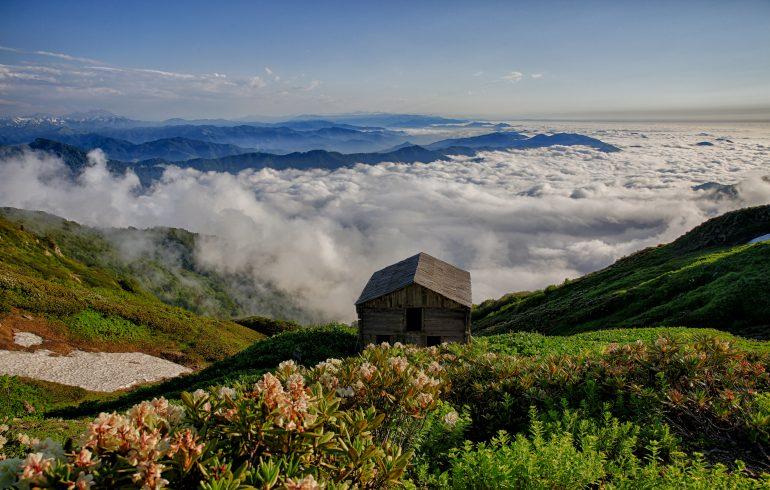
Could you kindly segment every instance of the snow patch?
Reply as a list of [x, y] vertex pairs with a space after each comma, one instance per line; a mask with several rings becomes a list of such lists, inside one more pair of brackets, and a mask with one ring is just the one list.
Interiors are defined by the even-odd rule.
[[33, 352], [0, 350], [0, 374], [15, 375], [80, 387], [88, 390], [107, 392], [128, 388], [136, 384], [156, 381], [189, 372], [188, 368], [160, 358], [137, 352], [122, 353], [90, 352], [76, 350], [67, 355], [61, 356], [44, 349]]
[[26, 347], [30, 347], [36, 345], [42, 344], [43, 338], [35, 334], [28, 332], [15, 332], [14, 335], [14, 343], [21, 346]]
[[748, 244], [751, 244], [758, 243], [766, 241], [770, 241], [770, 233], [763, 235], [753, 239], [748, 242]]

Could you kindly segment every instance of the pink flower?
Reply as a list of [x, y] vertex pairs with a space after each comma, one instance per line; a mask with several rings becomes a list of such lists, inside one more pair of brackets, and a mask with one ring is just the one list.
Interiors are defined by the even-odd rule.
[[68, 486], [68, 490], [87, 490], [94, 486], [93, 476], [89, 474], [85, 474], [84, 472], [80, 472], [76, 481]]
[[406, 358], [401, 356], [397, 356], [389, 359], [389, 364], [399, 375], [405, 371], [409, 364]]
[[416, 398], [416, 402], [419, 407], [423, 409], [427, 408], [433, 401], [433, 396], [429, 393], [420, 393]]
[[359, 373], [362, 377], [368, 381], [370, 381], [377, 369], [376, 367], [368, 362], [365, 362], [360, 365], [359, 369]]
[[165, 468], [165, 466], [152, 461], [150, 462], [142, 462], [137, 466], [138, 472], [133, 475], [134, 482], [143, 484], [141, 485], [142, 490], [154, 490], [163, 488], [170, 482], [162, 477], [162, 472]]
[[92, 455], [91, 451], [83, 447], [78, 453], [75, 453], [74, 460], [74, 464], [78, 467], [83, 468], [87, 468], [95, 464], [92, 460]]
[[46, 470], [51, 466], [53, 460], [50, 458], [46, 458], [43, 453], [29, 453], [22, 464], [22, 468], [21, 479], [25, 479], [32, 480], [41, 477]]
[[459, 419], [459, 414], [454, 410], [444, 415], [443, 419], [445, 424], [451, 427], [455, 426]]
[[299, 480], [290, 479], [285, 482], [285, 486], [287, 490], [320, 490], [322, 487], [316, 482], [315, 478], [311, 475], [306, 475], [303, 479]]

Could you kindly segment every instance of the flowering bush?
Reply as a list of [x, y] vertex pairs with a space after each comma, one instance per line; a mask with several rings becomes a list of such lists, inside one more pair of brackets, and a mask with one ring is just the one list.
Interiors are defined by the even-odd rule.
[[89, 426], [78, 446], [68, 445], [66, 449], [52, 441], [26, 441], [30, 451], [25, 458], [6, 459], [0, 467], [4, 485], [73, 488], [133, 486], [150, 489], [174, 487], [233, 488], [244, 485], [266, 488], [379, 488], [396, 484], [403, 479], [412, 452], [407, 449], [430, 413], [437, 407], [445, 383], [442, 367], [421, 354], [417, 348], [400, 346], [369, 347], [360, 356], [343, 360], [330, 359], [308, 369], [289, 361], [282, 362], [274, 373], [266, 373], [252, 386], [223, 387], [181, 394], [181, 405], [171, 404], [162, 397], [138, 404], [123, 414], [102, 412]]
[[[536, 488], [569, 488], [590, 485], [612, 487], [679, 485], [691, 478], [704, 483], [740, 487], [769, 483], [746, 475], [742, 466], [708, 465], [694, 451], [717, 447], [723, 442], [733, 460], [736, 455], [747, 461], [753, 476], [765, 471], [770, 415], [768, 356], [738, 350], [716, 338], [686, 344], [662, 337], [654, 342], [607, 346], [604, 352], [573, 355], [514, 356], [485, 351], [482, 345], [446, 345], [424, 348], [398, 344], [368, 347], [355, 357], [328, 359], [308, 368], [286, 360], [272, 371], [255, 373], [240, 383], [183, 393], [178, 403], [159, 398], [137, 404], [124, 413], [101, 413], [79, 440], [60, 445], [50, 440], [16, 439], [28, 449], [20, 458], [0, 458], [0, 486], [55, 488], [200, 488], [209, 490], [239, 488], [378, 488], [400, 486], [474, 488], [509, 485]], [[8, 428], [0, 426], [0, 450], [10, 437]]]
[[745, 446], [747, 458], [754, 450], [746, 444], [768, 441], [770, 417], [757, 408], [757, 395], [770, 390], [769, 359], [767, 355], [750, 353], [732, 347], [728, 342], [715, 338], [704, 338], [692, 343], [677, 342], [664, 336], [650, 343], [637, 342], [624, 345], [610, 344], [602, 354], [556, 355], [525, 357], [460, 350], [456, 361], [447, 367], [447, 375], [453, 384], [449, 401], [469, 405], [474, 423], [473, 434], [481, 439], [492, 437], [500, 429], [516, 434], [526, 427], [530, 405], [545, 410], [561, 409], [563, 402], [572, 407], [586, 407], [588, 415], [600, 416], [606, 402], [611, 403], [612, 413], [620, 418], [636, 420], [650, 426], [660, 422], [670, 425], [680, 437], [696, 448], [725, 444]]

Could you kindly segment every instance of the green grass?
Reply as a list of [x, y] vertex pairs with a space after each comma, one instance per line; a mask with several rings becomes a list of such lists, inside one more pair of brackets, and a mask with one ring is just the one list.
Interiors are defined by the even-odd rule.
[[761, 236], [760, 230], [770, 231], [770, 205], [730, 213], [705, 223], [671, 244], [644, 250], [625, 258], [602, 270], [558, 286], [551, 286], [540, 291], [516, 293], [482, 303], [473, 310], [473, 325], [475, 334], [490, 334], [514, 331], [536, 331], [548, 334], [562, 335], [597, 329], [659, 326], [663, 325], [716, 328], [748, 337], [770, 338], [770, 297], [768, 285], [770, 274], [770, 243], [744, 244], [747, 236]]
[[69, 327], [71, 333], [86, 340], [100, 340], [130, 342], [153, 342], [155, 333], [145, 325], [138, 325], [119, 316], [106, 316], [99, 312], [88, 309], [64, 319], [65, 324]]
[[[289, 317], [304, 321], [311, 321], [315, 314], [306, 310], [296, 298], [263, 282], [258, 282], [249, 275], [221, 273], [198, 265], [194, 255], [202, 236], [182, 229], [160, 227], [145, 229], [128, 228], [122, 229], [99, 229], [86, 226], [45, 213], [11, 208], [0, 208], [0, 216], [17, 227], [21, 226], [38, 237], [43, 237], [48, 246], [60, 248], [64, 255], [86, 266], [100, 270], [119, 278], [120, 286], [130, 292], [147, 293], [167, 304], [180, 307], [198, 314], [220, 318], [241, 317], [256, 312], [275, 317]], [[43, 262], [43, 273], [46, 266], [55, 265]], [[110, 288], [113, 283], [107, 278]]]
[[264, 335], [230, 321], [200, 316], [181, 308], [165, 304], [127, 278], [116, 275], [109, 270], [87, 265], [62, 253], [53, 241], [30, 232], [0, 216], [0, 312], [25, 311], [47, 319], [52, 325], [65, 326], [65, 334], [73, 341], [91, 342], [96, 347], [117, 343], [123, 348], [131, 348], [157, 355], [191, 366], [200, 366], [234, 355]]
[[300, 329], [302, 326], [295, 322], [287, 320], [278, 319], [274, 319], [262, 316], [252, 316], [243, 318], [232, 320], [237, 323], [267, 336], [272, 336], [283, 332]]
[[81, 388], [39, 380], [16, 376], [0, 375], [0, 419], [7, 417], [35, 416], [39, 417], [45, 412], [58, 407], [80, 402], [104, 398], [110, 396], [100, 393], [93, 393]]
[[[95, 414], [99, 412], [126, 408], [142, 400], [158, 396], [177, 397], [181, 392], [214, 386], [254, 382], [265, 372], [276, 368], [280, 362], [290, 359], [309, 366], [329, 358], [343, 358], [354, 354], [358, 350], [356, 329], [342, 325], [328, 325], [317, 327], [308, 327], [279, 334], [259, 341], [243, 351], [225, 360], [215, 363], [199, 372], [174, 378], [160, 383], [140, 387], [124, 395], [108, 400], [93, 399], [77, 406], [64, 406], [52, 411], [52, 415], [69, 417]], [[770, 343], [745, 339], [728, 333], [710, 329], [681, 328], [669, 328], [617, 329], [583, 333], [570, 336], [546, 336], [538, 333], [520, 332], [474, 338], [470, 349], [479, 354], [490, 352], [531, 356], [538, 358], [553, 355], [575, 355], [585, 353], [599, 353], [610, 343], [632, 343], [640, 340], [648, 343], [664, 335], [678, 341], [687, 342], [710, 336], [728, 340], [734, 345], [747, 351], [759, 353], [770, 353]]]
[[348, 326], [332, 324], [324, 326], [302, 328], [285, 332], [256, 342], [248, 348], [229, 358], [215, 363], [199, 372], [181, 376], [159, 383], [143, 386], [117, 398], [105, 400], [92, 400], [76, 406], [61, 407], [51, 412], [53, 416], [72, 417], [79, 417], [128, 407], [143, 400], [159, 396], [174, 398], [182, 392], [213, 386], [255, 382], [264, 372], [275, 368], [280, 362], [290, 359], [305, 365], [312, 365], [329, 358], [342, 358], [355, 354], [358, 350], [356, 330]]
[[747, 339], [714, 329], [705, 329], [686, 327], [656, 327], [654, 328], [612, 329], [592, 331], [566, 336], [548, 336], [535, 332], [515, 332], [478, 337], [473, 340], [478, 348], [485, 351], [525, 356], [571, 355], [600, 352], [611, 343], [626, 344], [639, 341], [649, 342], [661, 337], [669, 337], [684, 342], [691, 342], [706, 337], [715, 337], [730, 341], [735, 346], [749, 352], [770, 354], [770, 342]]

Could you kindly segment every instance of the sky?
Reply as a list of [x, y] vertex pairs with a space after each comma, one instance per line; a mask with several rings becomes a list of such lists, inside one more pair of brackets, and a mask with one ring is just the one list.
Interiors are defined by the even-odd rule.
[[0, 115], [103, 109], [138, 119], [268, 116], [363, 111], [427, 113], [500, 119], [532, 118], [770, 119], [770, 1], [568, 2], [423, 1], [353, 2], [209, 2], [24, 1], [2, 0], [0, 4]]

